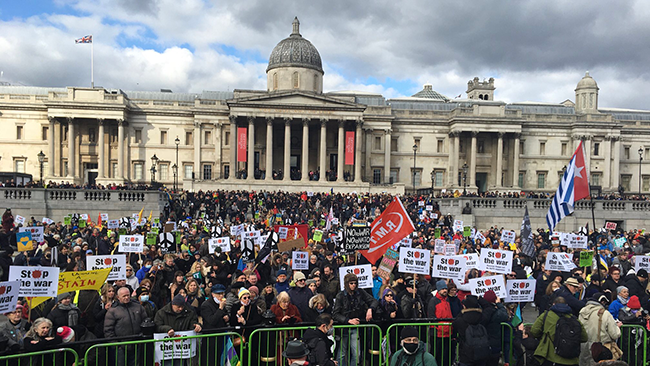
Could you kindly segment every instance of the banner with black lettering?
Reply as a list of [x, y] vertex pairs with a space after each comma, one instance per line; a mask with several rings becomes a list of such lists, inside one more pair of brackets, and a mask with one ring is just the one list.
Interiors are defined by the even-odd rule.
[[446, 256], [434, 255], [432, 266], [432, 277], [441, 278], [449, 278], [454, 279], [455, 282], [459, 281], [460, 283], [464, 282], [466, 264], [466, 260], [464, 256]]
[[466, 262], [466, 268], [467, 270], [472, 269], [478, 269], [479, 255], [476, 253], [473, 253], [469, 254], [461, 255], [465, 258]]
[[371, 227], [347, 227], [344, 232], [344, 241], [345, 239], [344, 247], [346, 252], [351, 253], [357, 250], [368, 250], [370, 247]]
[[123, 235], [119, 237], [119, 244], [118, 251], [125, 253], [142, 253], [144, 249], [144, 235]]
[[41, 296], [50, 297], [56, 297], [58, 290], [59, 268], [55, 267], [25, 266], [9, 266], [9, 281], [20, 281], [19, 297], [37, 297]]
[[86, 258], [86, 266], [88, 270], [94, 270], [112, 267], [110, 274], [108, 276], [107, 281], [110, 281], [126, 279], [126, 255], [122, 254], [116, 255], [88, 256]]
[[172, 362], [180, 364], [180, 359], [187, 359], [196, 357], [196, 338], [188, 339], [183, 339], [189, 336], [194, 336], [197, 334], [193, 331], [175, 331], [174, 337], [169, 337], [168, 333], [154, 333], [153, 340], [158, 340], [169, 339], [166, 341], [156, 342], [154, 346], [154, 360], [156, 365], [160, 365], [166, 362], [172, 364]]
[[429, 275], [431, 271], [430, 268], [430, 251], [419, 249], [401, 247], [400, 250], [398, 271], [402, 273], [414, 273], [418, 274]]
[[509, 274], [512, 268], [513, 252], [509, 251], [484, 248], [481, 249], [479, 263], [479, 269], [485, 271], [493, 272], [496, 273]]
[[340, 286], [342, 292], [344, 289], [344, 278], [346, 274], [351, 273], [355, 274], [358, 279], [358, 288], [373, 288], [372, 270], [370, 264], [362, 265], [342, 267], [339, 268], [339, 272]]
[[7, 282], [0, 282], [0, 314], [3, 314], [14, 311], [16, 308], [17, 302], [19, 295], [20, 285], [20, 281], [11, 281]]
[[547, 270], [554, 271], [569, 272], [576, 267], [572, 260], [572, 255], [565, 253], [552, 252], [548, 252], [546, 257], [545, 268]]
[[470, 279], [468, 282], [470, 286], [472, 294], [478, 296], [483, 296], [486, 292], [490, 290], [494, 291], [499, 298], [504, 299], [507, 295], [504, 279], [503, 275], [496, 275], [494, 276], [487, 276], [476, 278]]
[[514, 280], [508, 279], [506, 282], [507, 293], [507, 297], [505, 298], [505, 302], [530, 302], [534, 301], [534, 298], [536, 286], [536, 279]]
[[648, 256], [643, 256], [637, 255], [633, 257], [633, 258], [635, 265], [635, 272], [637, 272], [637, 274], [640, 269], [644, 269], [649, 272], [650, 272], [650, 257]]

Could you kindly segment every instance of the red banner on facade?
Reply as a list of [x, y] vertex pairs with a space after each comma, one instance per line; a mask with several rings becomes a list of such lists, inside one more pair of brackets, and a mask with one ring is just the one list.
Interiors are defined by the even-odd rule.
[[237, 140], [237, 162], [247, 162], [247, 128], [243, 127], [238, 127]]
[[371, 225], [370, 249], [366, 251], [358, 251], [364, 256], [373, 264], [386, 253], [387, 249], [401, 240], [413, 232], [415, 228], [411, 220], [399, 198], [395, 197], [393, 201], [388, 205], [381, 215], [376, 218]]
[[353, 165], [354, 163], [354, 158], [355, 132], [353, 131], [346, 131], [345, 144], [345, 165]]

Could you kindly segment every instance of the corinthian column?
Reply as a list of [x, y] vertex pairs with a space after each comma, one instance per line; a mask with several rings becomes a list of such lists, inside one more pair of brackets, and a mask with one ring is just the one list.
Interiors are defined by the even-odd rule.
[[272, 169], [273, 169], [272, 143], [273, 141], [273, 117], [266, 117], [266, 166], [265, 180], [269, 181], [273, 179]]
[[254, 180], [254, 140], [255, 128], [254, 124], [255, 118], [254, 116], [248, 116], [248, 148], [247, 161], [248, 159], [247, 168], [247, 180]]
[[321, 119], [320, 122], [321, 129], [320, 130], [319, 158], [319, 179], [321, 182], [327, 180], [326, 173], [327, 169], [326, 168], [326, 139], [327, 119]]
[[302, 145], [301, 168], [301, 180], [305, 182], [309, 180], [308, 169], [308, 163], [309, 155], [308, 157], [309, 149], [308, 137], [309, 131], [309, 123], [310, 119], [305, 117], [302, 121]]
[[68, 124], [68, 176], [74, 179], [76, 175], [76, 164], [75, 157], [76, 159], [75, 144], [74, 118], [67, 118]]
[[291, 134], [290, 130], [291, 118], [284, 118], [285, 127], [285, 131], [284, 137], [285, 135], [284, 152], [284, 158], [283, 181], [290, 181], [290, 156]]
[[343, 176], [344, 156], [344, 148], [345, 144], [344, 133], [344, 125], [345, 121], [340, 119], [339, 123], [338, 136], [338, 146], [337, 169], [337, 182], [344, 182]]
[[361, 182], [361, 154], [362, 134], [362, 130], [363, 122], [360, 120], [356, 120], [356, 130], [355, 141], [356, 139], [355, 147], [355, 151], [354, 174], [354, 182], [357, 183]]
[[98, 177], [102, 179], [105, 178], [105, 140], [104, 136], [105, 122], [101, 117], [98, 121], [99, 128], [98, 129], [99, 132], [97, 148], [98, 154]]

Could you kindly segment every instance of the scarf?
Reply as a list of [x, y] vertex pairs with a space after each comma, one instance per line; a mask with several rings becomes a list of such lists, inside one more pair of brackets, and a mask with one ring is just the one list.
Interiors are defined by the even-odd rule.
[[79, 316], [79, 309], [72, 303], [68, 305], [59, 304], [58, 307], [60, 309], [67, 312], [68, 320], [68, 326], [70, 327], [75, 326], [78, 324]]
[[618, 295], [617, 298], [621, 303], [623, 305], [627, 305], [628, 299], [623, 298], [622, 296]]

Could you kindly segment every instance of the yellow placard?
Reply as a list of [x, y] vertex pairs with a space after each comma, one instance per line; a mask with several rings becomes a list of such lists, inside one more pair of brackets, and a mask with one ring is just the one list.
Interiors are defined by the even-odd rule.
[[33, 241], [28, 238], [27, 236], [22, 236], [17, 243], [17, 250], [20, 252], [29, 251], [33, 250]]
[[[104, 268], [105, 269], [73, 272], [60, 272], [59, 277], [58, 290], [58, 294], [81, 290], [100, 290], [113, 267]], [[33, 308], [46, 301], [50, 298], [48, 297], [33, 297], [30, 301], [31, 307]]]

